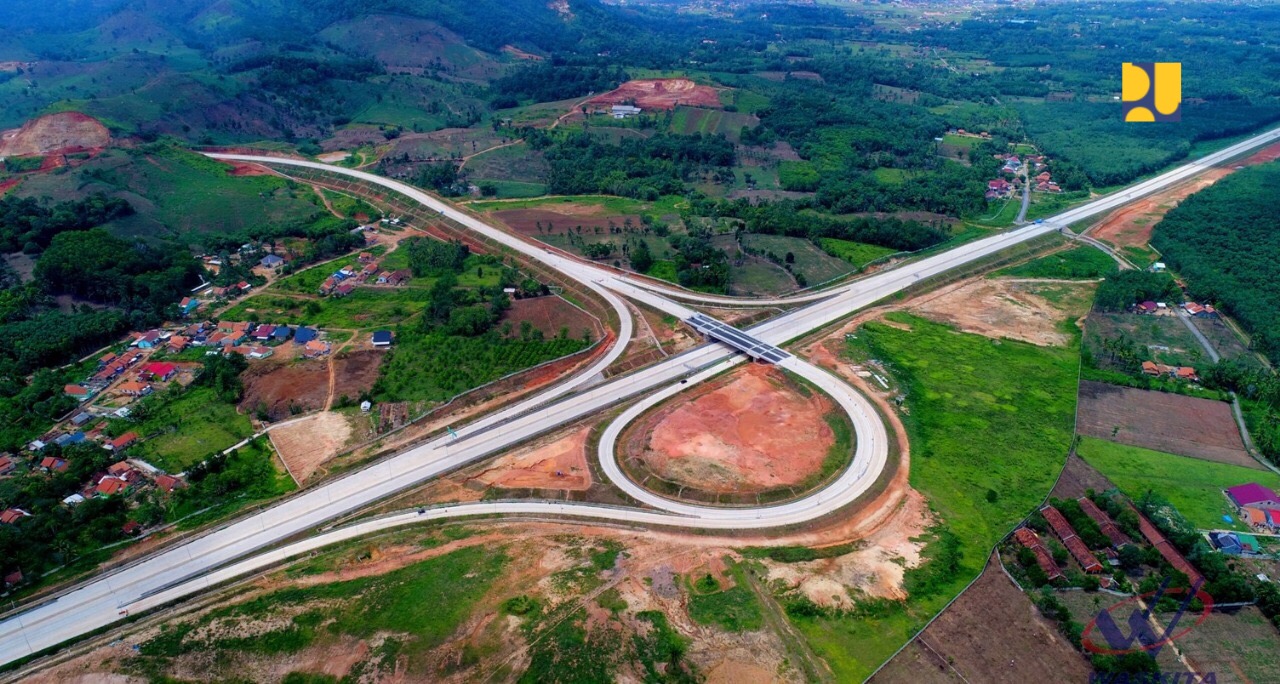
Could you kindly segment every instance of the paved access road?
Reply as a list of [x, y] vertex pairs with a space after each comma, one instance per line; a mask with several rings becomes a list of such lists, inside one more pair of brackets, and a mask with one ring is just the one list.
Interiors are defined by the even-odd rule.
[[[93, 579], [58, 597], [0, 622], [0, 663], [6, 663], [113, 623], [127, 608], [137, 612], [159, 601], [175, 599], [305, 550], [388, 526], [429, 519], [486, 513], [562, 515], [697, 528], [764, 528], [801, 523], [824, 515], [847, 503], [880, 471], [873, 453], [855, 458], [855, 465], [829, 488], [789, 505], [713, 512], [695, 506], [673, 511], [673, 502], [653, 502], [669, 512], [544, 502], [499, 502], [446, 507], [366, 522], [235, 563], [249, 553], [320, 526], [324, 522], [457, 467], [509, 447], [622, 400], [664, 386], [711, 376], [734, 361], [728, 349], [718, 344], [703, 346], [616, 380], [583, 390], [586, 374], [460, 429], [458, 440], [440, 439], [296, 495], [270, 508], [225, 525], [187, 543], [164, 550], [121, 569]], [[686, 320], [696, 312], [669, 300], [676, 298], [708, 304], [771, 304], [818, 302], [753, 327], [749, 334], [774, 346], [826, 325], [924, 279], [1075, 222], [1111, 210], [1135, 198], [1179, 182], [1247, 150], [1280, 139], [1279, 128], [1037, 224], [962, 245], [954, 249], [824, 291], [793, 297], [753, 300], [691, 293], [575, 260], [520, 240], [403, 183], [358, 171], [311, 162], [244, 155], [209, 155], [224, 159], [310, 167], [357, 178], [400, 192], [457, 222], [589, 284], [617, 309], [614, 290]], [[874, 444], [875, 427], [857, 423], [859, 444]], [[621, 310], [622, 341], [630, 338], [631, 319]], [[849, 389], [829, 388], [837, 400]], [[616, 358], [620, 345], [605, 357]]]

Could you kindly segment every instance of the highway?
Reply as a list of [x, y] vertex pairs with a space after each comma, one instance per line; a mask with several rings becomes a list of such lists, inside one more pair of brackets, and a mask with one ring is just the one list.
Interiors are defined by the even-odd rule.
[[[671, 298], [710, 304], [810, 304], [746, 330], [755, 339], [775, 346], [825, 326], [917, 282], [1075, 222], [1113, 209], [1131, 200], [1182, 181], [1215, 164], [1280, 138], [1279, 128], [1039, 223], [979, 240], [820, 292], [791, 297], [755, 300], [692, 293], [569, 258], [514, 237], [403, 183], [358, 171], [306, 161], [268, 157], [211, 154], [212, 158], [311, 167], [356, 178], [400, 192], [461, 224], [587, 284], [620, 313], [620, 341], [585, 373], [457, 430], [458, 438], [443, 437], [303, 492], [276, 505], [88, 581], [56, 598], [0, 622], [0, 663], [6, 663], [111, 624], [127, 610], [133, 613], [195, 592], [298, 553], [378, 529], [420, 521], [488, 513], [569, 516], [634, 523], [712, 529], [759, 529], [803, 523], [830, 513], [852, 501], [876, 480], [887, 457], [884, 429], [864, 399], [829, 374], [790, 357], [780, 364], [820, 385], [850, 413], [858, 433], [853, 465], [825, 489], [788, 504], [756, 508], [717, 509], [681, 504], [633, 488], [619, 472], [609, 474], [620, 487], [658, 510], [530, 501], [447, 506], [370, 521], [331, 531], [246, 560], [248, 553], [276, 544], [397, 492], [653, 389], [672, 394], [687, 386], [723, 371], [741, 359], [721, 344], [704, 345], [627, 376], [586, 388], [583, 384], [619, 356], [630, 337], [632, 322], [616, 293], [636, 299], [685, 320], [697, 313]], [[626, 423], [620, 419], [607, 428], [619, 431]]]

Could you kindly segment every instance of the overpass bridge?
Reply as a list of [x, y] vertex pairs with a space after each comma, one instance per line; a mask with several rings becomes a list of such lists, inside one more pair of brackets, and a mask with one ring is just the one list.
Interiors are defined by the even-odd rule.
[[736, 328], [701, 313], [697, 313], [685, 321], [705, 337], [719, 341], [745, 353], [753, 359], [776, 364], [789, 357], [788, 353], [774, 346], [761, 341]]

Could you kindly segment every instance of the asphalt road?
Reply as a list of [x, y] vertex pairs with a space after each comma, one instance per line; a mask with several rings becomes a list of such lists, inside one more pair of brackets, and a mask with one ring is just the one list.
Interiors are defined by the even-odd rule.
[[[458, 430], [458, 439], [444, 437], [301, 493], [267, 509], [93, 579], [60, 596], [0, 622], [0, 663], [7, 663], [113, 623], [128, 609], [134, 612], [190, 594], [297, 553], [387, 527], [440, 518], [491, 513], [572, 516], [647, 524], [714, 529], [764, 528], [797, 524], [820, 517], [852, 501], [880, 471], [874, 441], [884, 428], [866, 425], [856, 416], [858, 451], [852, 468], [826, 489], [790, 504], [758, 508], [709, 510], [668, 501], [652, 502], [670, 512], [546, 502], [496, 502], [443, 507], [363, 522], [243, 560], [247, 554], [322, 525], [327, 521], [460, 466], [512, 446], [622, 400], [684, 379], [702, 380], [734, 363], [730, 350], [711, 343], [610, 382], [583, 389], [588, 372]], [[305, 161], [241, 155], [209, 155], [216, 158], [311, 167], [355, 177], [401, 192], [461, 224], [589, 284], [618, 310], [620, 304], [610, 289], [686, 319], [693, 311], [669, 300], [668, 296], [713, 304], [759, 304], [817, 302], [751, 328], [750, 334], [775, 346], [833, 322], [918, 281], [1119, 206], [1131, 200], [1189, 178], [1208, 167], [1280, 137], [1279, 128], [1037, 224], [973, 242], [820, 293], [765, 300], [748, 300], [684, 292], [569, 258], [513, 237], [406, 184], [362, 172]], [[822, 386], [852, 413], [860, 409], [840, 398], [851, 389], [819, 370]], [[630, 338], [631, 321], [624, 308], [619, 311], [626, 340]], [[622, 352], [620, 343], [605, 356], [610, 361]]]

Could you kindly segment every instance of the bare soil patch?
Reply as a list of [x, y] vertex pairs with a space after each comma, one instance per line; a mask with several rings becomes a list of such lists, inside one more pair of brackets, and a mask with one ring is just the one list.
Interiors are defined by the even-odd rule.
[[1053, 625], [1041, 616], [1028, 597], [1007, 578], [994, 561], [990, 561], [980, 579], [870, 681], [881, 683], [908, 682], [915, 684], [958, 681], [1021, 684], [1032, 674], [1049, 677], [1052, 681], [1087, 682], [1091, 669], [1085, 660]]
[[514, 330], [519, 330], [521, 323], [526, 321], [549, 338], [558, 335], [562, 329], [566, 329], [569, 337], [578, 338], [584, 330], [591, 330], [593, 338], [600, 336], [600, 327], [590, 315], [560, 297], [554, 296], [541, 297], [513, 300], [511, 307], [504, 314], [500, 322], [511, 322]]
[[1245, 450], [1230, 405], [1224, 402], [1153, 391], [1122, 387], [1091, 381], [1082, 381], [1080, 386], [1077, 431], [1085, 435], [1164, 452], [1258, 469], [1259, 465]]
[[298, 482], [304, 482], [314, 474], [319, 466], [341, 452], [351, 438], [352, 428], [347, 418], [341, 414], [332, 412], [322, 412], [304, 417], [272, 429], [269, 433], [272, 442], [290, 472]]
[[270, 420], [275, 421], [284, 419], [299, 412], [318, 409], [324, 406], [328, 396], [329, 386], [329, 374], [326, 360], [309, 360], [295, 363], [271, 362], [251, 365], [244, 375], [245, 391], [239, 407], [247, 413], [254, 414], [263, 409]]
[[76, 112], [61, 112], [40, 117], [28, 121], [20, 128], [0, 133], [0, 156], [25, 156], [81, 152], [105, 148], [110, 142], [110, 133], [104, 125], [92, 117]]
[[[1068, 334], [1058, 327], [1066, 315], [1060, 306], [1037, 293], [1044, 285], [1044, 281], [1000, 279], [975, 279], [943, 290], [936, 296], [924, 299], [908, 308], [926, 317], [950, 324], [963, 331], [995, 338], [1015, 339], [1043, 346], [1066, 346], [1070, 341]], [[1061, 283], [1061, 287], [1088, 293], [1094, 286], [1089, 283]]]
[[382, 351], [370, 349], [340, 353], [333, 361], [335, 379], [334, 392], [335, 398], [345, 396], [354, 399], [362, 393], [371, 389], [378, 376], [379, 367], [386, 357]]
[[799, 484], [819, 472], [835, 437], [823, 417], [836, 408], [833, 401], [813, 391], [806, 398], [783, 373], [769, 366], [749, 365], [701, 388], [695, 394], [645, 416], [629, 429], [623, 441], [625, 457], [661, 479], [697, 490], [715, 493], [750, 494]]
[[240, 177], [256, 176], [273, 175], [271, 171], [265, 167], [258, 164], [233, 161], [223, 161], [232, 168], [227, 171], [228, 175]]
[[655, 79], [635, 80], [624, 83], [616, 89], [588, 100], [586, 104], [605, 107], [620, 104], [632, 104], [643, 109], [650, 110], [654, 109], [667, 110], [673, 109], [678, 105], [717, 108], [721, 107], [718, 91], [711, 87], [697, 84], [688, 79], [675, 78], [671, 79]]
[[494, 460], [490, 466], [471, 479], [488, 486], [511, 489], [527, 488], [584, 491], [590, 487], [592, 479], [587, 465], [586, 446], [590, 427], [581, 427], [567, 434], [558, 435], [549, 441], [545, 439]]

